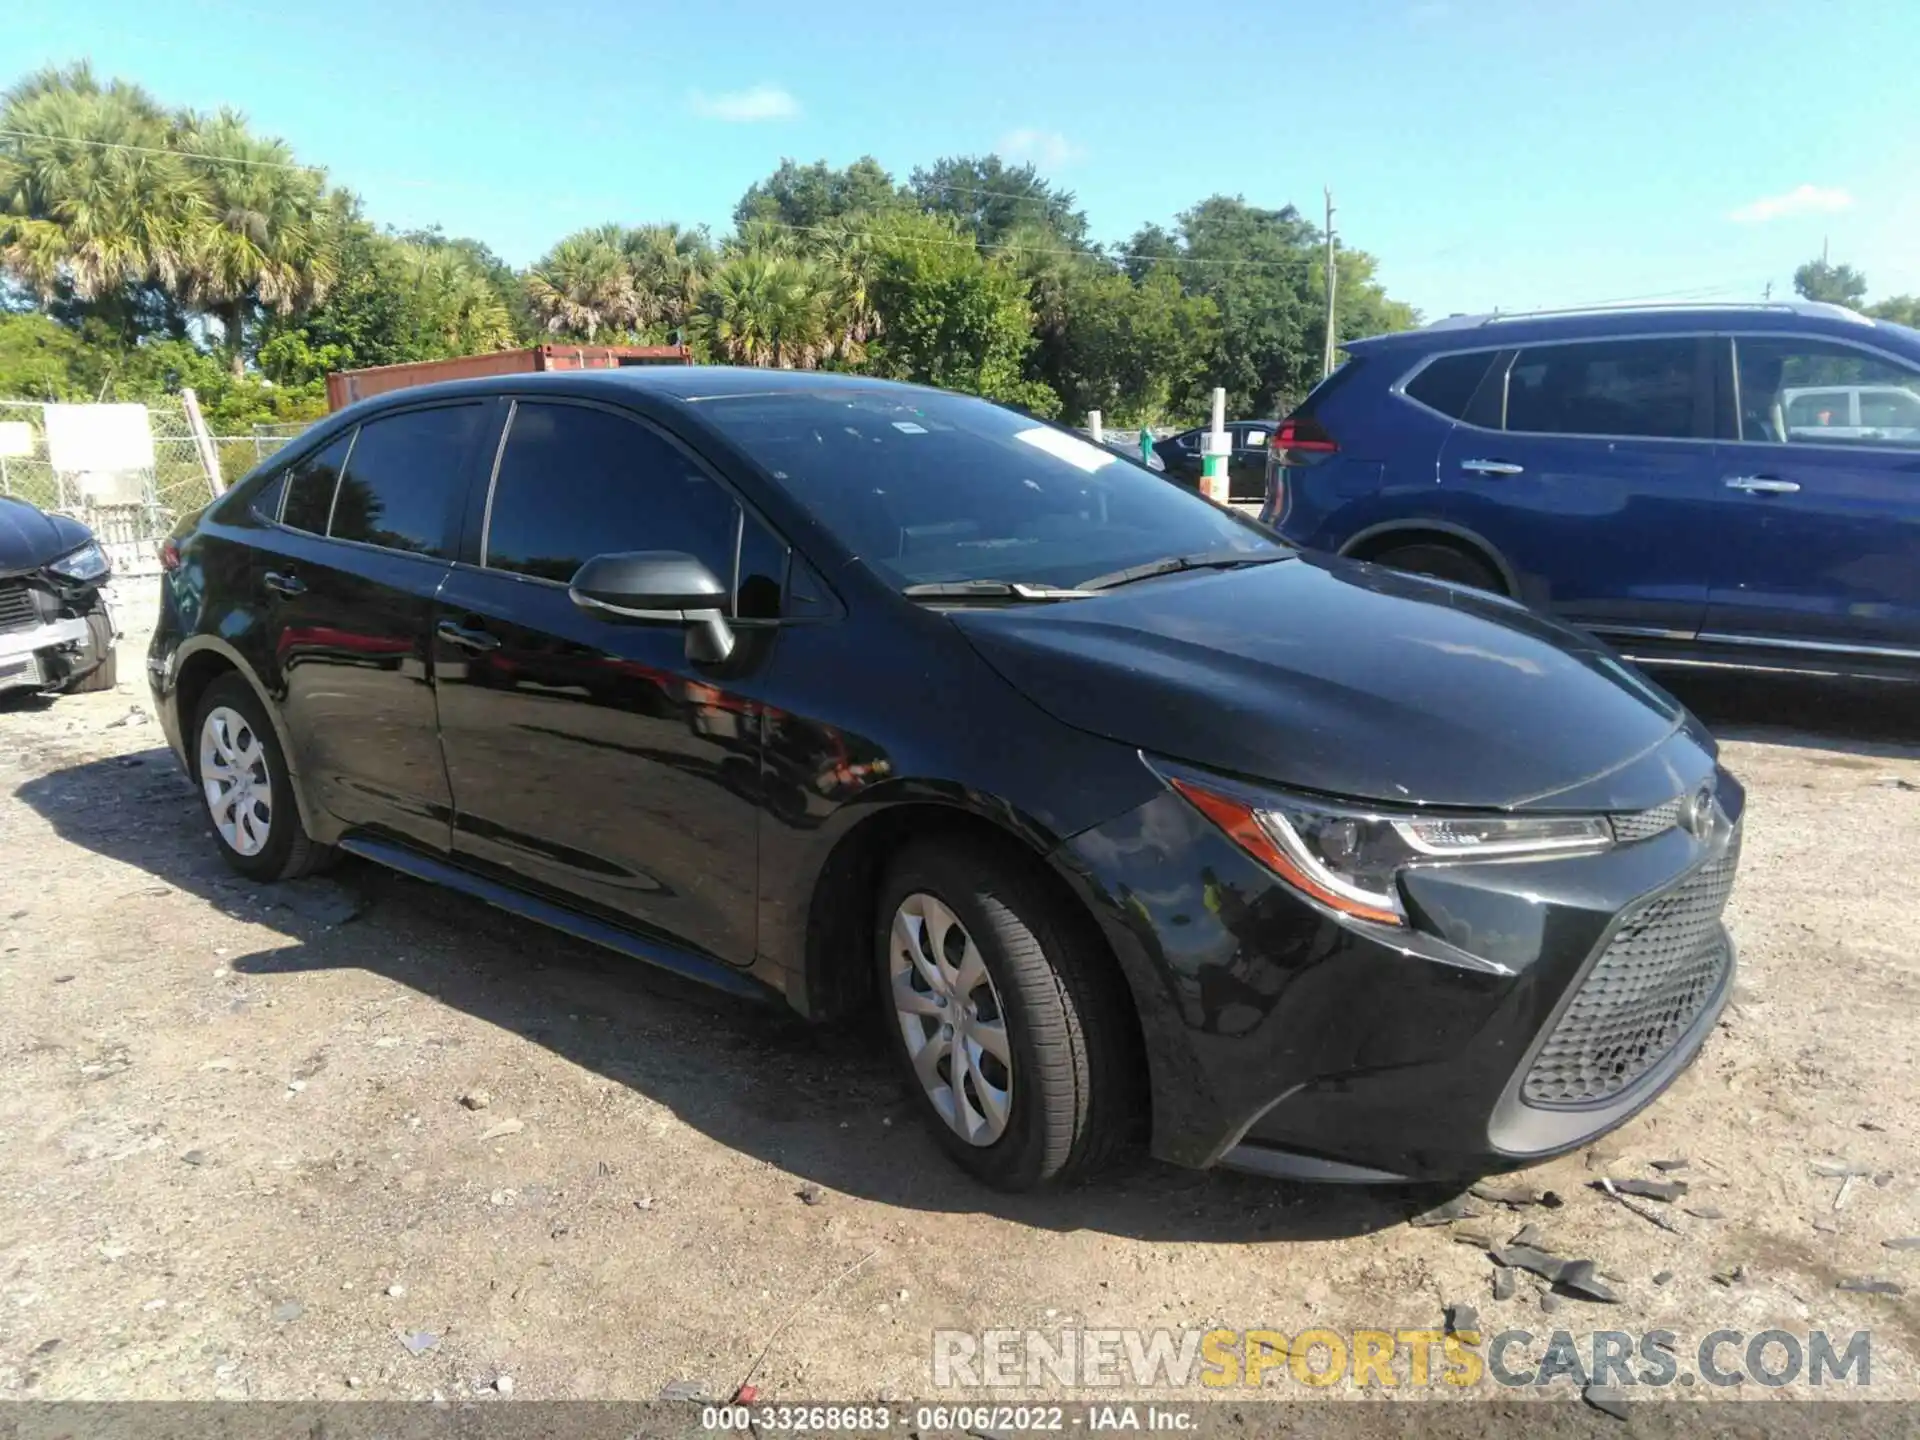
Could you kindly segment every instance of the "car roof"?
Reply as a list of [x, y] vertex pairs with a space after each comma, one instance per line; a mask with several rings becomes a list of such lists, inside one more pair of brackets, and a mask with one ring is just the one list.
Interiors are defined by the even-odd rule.
[[1356, 354], [1379, 348], [1418, 350], [1500, 348], [1521, 344], [1617, 336], [1696, 332], [1704, 328], [1730, 333], [1781, 330], [1854, 339], [1891, 338], [1900, 348], [1911, 349], [1918, 336], [1906, 327], [1876, 320], [1839, 305], [1797, 300], [1738, 304], [1674, 304], [1607, 306], [1558, 310], [1450, 316], [1415, 330], [1390, 333], [1344, 343], [1344, 348]]
[[748, 395], [865, 393], [892, 392], [903, 402], [946, 393], [933, 388], [871, 377], [824, 372], [717, 366], [642, 365], [617, 368], [508, 373], [406, 387], [378, 394], [338, 412], [366, 415], [394, 406], [441, 398], [478, 397], [546, 389], [573, 396], [599, 396], [611, 400], [647, 397], [677, 405]]

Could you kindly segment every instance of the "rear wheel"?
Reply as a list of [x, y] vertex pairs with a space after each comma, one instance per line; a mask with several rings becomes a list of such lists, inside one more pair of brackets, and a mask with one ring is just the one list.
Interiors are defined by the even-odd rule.
[[1506, 594], [1506, 587], [1492, 567], [1477, 557], [1456, 546], [1431, 542], [1406, 545], [1380, 552], [1370, 557], [1375, 563], [1499, 594]]
[[279, 742], [257, 696], [242, 676], [230, 672], [211, 683], [200, 700], [191, 741], [195, 772], [211, 827], [230, 866], [253, 879], [275, 881], [311, 873], [331, 858], [331, 849], [313, 840], [305, 830], [292, 791], [291, 780]]
[[963, 1169], [996, 1188], [1017, 1192], [1089, 1172], [1110, 1159], [1127, 1140], [1132, 1110], [1132, 1031], [1117, 977], [1085, 925], [1035, 877], [977, 842], [940, 841], [914, 845], [894, 863], [882, 888], [875, 918], [876, 955], [888, 1029], [920, 1109], [941, 1146]]

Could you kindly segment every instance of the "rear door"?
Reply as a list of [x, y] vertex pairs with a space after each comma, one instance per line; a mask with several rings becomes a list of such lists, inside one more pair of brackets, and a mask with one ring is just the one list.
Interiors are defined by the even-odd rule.
[[1705, 627], [1711, 636], [1739, 643], [1777, 641], [1788, 648], [1892, 650], [1898, 657], [1920, 658], [1920, 427], [1920, 363], [1843, 341], [1812, 337], [1736, 336], [1722, 343], [1738, 399], [1728, 415], [1729, 437], [1716, 448], [1716, 479], [1728, 502], [1715, 545], [1716, 569]]
[[[490, 491], [469, 517], [470, 546], [440, 595], [436, 647], [440, 727], [456, 808], [453, 848], [463, 861], [739, 966], [752, 962], [756, 936], [760, 708], [756, 693], [773, 634], [751, 629], [778, 614], [787, 550], [693, 457], [663, 433], [627, 414], [581, 403], [524, 399], [513, 402]], [[567, 582], [596, 554], [641, 550], [682, 550], [734, 585], [739, 648], [721, 665], [691, 662], [683, 628], [611, 622], [572, 603]]]
[[1606, 634], [1692, 636], [1706, 607], [1715, 521], [1724, 494], [1713, 482], [1713, 346], [1706, 337], [1656, 336], [1529, 346], [1514, 352], [1504, 373], [1504, 395], [1485, 425], [1462, 420], [1445, 440], [1438, 462], [1443, 514], [1449, 522], [1487, 541], [1507, 562], [1527, 603]]
[[383, 411], [289, 470], [277, 527], [262, 533], [252, 572], [270, 644], [262, 658], [262, 678], [280, 705], [293, 752], [290, 759], [308, 797], [347, 825], [443, 853], [449, 845], [451, 798], [436, 732], [430, 651], [434, 596], [448, 572], [470, 467], [488, 405], [483, 401]]

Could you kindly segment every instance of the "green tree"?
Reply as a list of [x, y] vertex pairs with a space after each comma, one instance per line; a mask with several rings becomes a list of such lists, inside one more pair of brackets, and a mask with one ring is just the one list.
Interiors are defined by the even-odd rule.
[[1873, 318], [1902, 324], [1912, 328], [1920, 328], [1920, 295], [1899, 295], [1870, 306], [1867, 312]]
[[1036, 230], [1051, 235], [1055, 244], [1084, 245], [1088, 224], [1085, 214], [1075, 208], [1073, 192], [1057, 189], [1041, 177], [1032, 163], [1009, 166], [997, 155], [944, 157], [928, 167], [914, 169], [908, 186], [924, 211], [952, 216], [984, 246], [992, 246], [1019, 229]]
[[898, 217], [877, 239], [877, 260], [871, 294], [882, 327], [880, 337], [869, 349], [867, 369], [882, 376], [931, 384], [1022, 405], [1040, 414], [1057, 413], [1058, 395], [1024, 375], [1023, 362], [1033, 345], [1032, 318], [1023, 281], [1010, 265], [980, 255], [950, 218]]
[[1806, 262], [1796, 269], [1793, 279], [1794, 288], [1804, 299], [1858, 308], [1863, 300], [1867, 289], [1866, 277], [1847, 264], [1832, 264], [1824, 257]]
[[190, 301], [214, 314], [222, 323], [232, 373], [237, 380], [244, 374], [247, 327], [262, 309], [284, 317], [323, 298], [337, 275], [337, 259], [329, 243], [324, 178], [319, 171], [296, 165], [290, 148], [282, 141], [254, 136], [239, 113], [225, 109], [211, 116], [182, 113], [174, 144], [205, 189], [208, 208], [190, 233], [185, 256], [185, 289]]
[[813, 262], [799, 256], [750, 251], [734, 254], [719, 265], [702, 294], [693, 332], [711, 359], [729, 364], [814, 369], [830, 350], [827, 322], [828, 280]]
[[628, 259], [622, 248], [624, 236], [619, 225], [606, 225], [578, 232], [563, 239], [530, 269], [525, 286], [535, 319], [548, 334], [593, 341], [614, 338], [634, 331], [640, 322], [642, 303]]
[[909, 200], [887, 171], [870, 156], [864, 156], [843, 169], [833, 169], [823, 160], [804, 166], [785, 158], [771, 176], [750, 186], [732, 213], [736, 230], [744, 230], [754, 220], [769, 221], [806, 231], [856, 211], [877, 212], [902, 206]]

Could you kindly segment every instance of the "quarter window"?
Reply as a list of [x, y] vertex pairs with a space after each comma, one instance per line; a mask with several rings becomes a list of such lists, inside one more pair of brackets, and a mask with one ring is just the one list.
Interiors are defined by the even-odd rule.
[[341, 468], [346, 460], [354, 432], [349, 430], [322, 449], [294, 464], [286, 474], [285, 497], [278, 516], [285, 526], [317, 534], [325, 534]]
[[515, 408], [490, 503], [484, 559], [486, 567], [567, 584], [585, 561], [599, 554], [635, 551], [678, 551], [696, 556], [726, 583], [733, 581], [741, 511], [731, 496], [668, 440], [641, 424], [603, 410], [550, 403], [520, 402]]
[[1741, 439], [1769, 443], [1920, 447], [1920, 370], [1837, 342], [1808, 339], [1735, 338]]
[[1520, 351], [1508, 375], [1507, 430], [1517, 432], [1682, 439], [1694, 435], [1698, 391], [1697, 342], [1688, 337], [1532, 347]]
[[1424, 367], [1403, 387], [1407, 396], [1455, 420], [1464, 418], [1496, 352], [1475, 353], [1440, 356]]
[[327, 532], [333, 537], [426, 556], [445, 557], [452, 508], [464, 481], [468, 451], [484, 412], [478, 403], [404, 412], [363, 422], [340, 482]]

